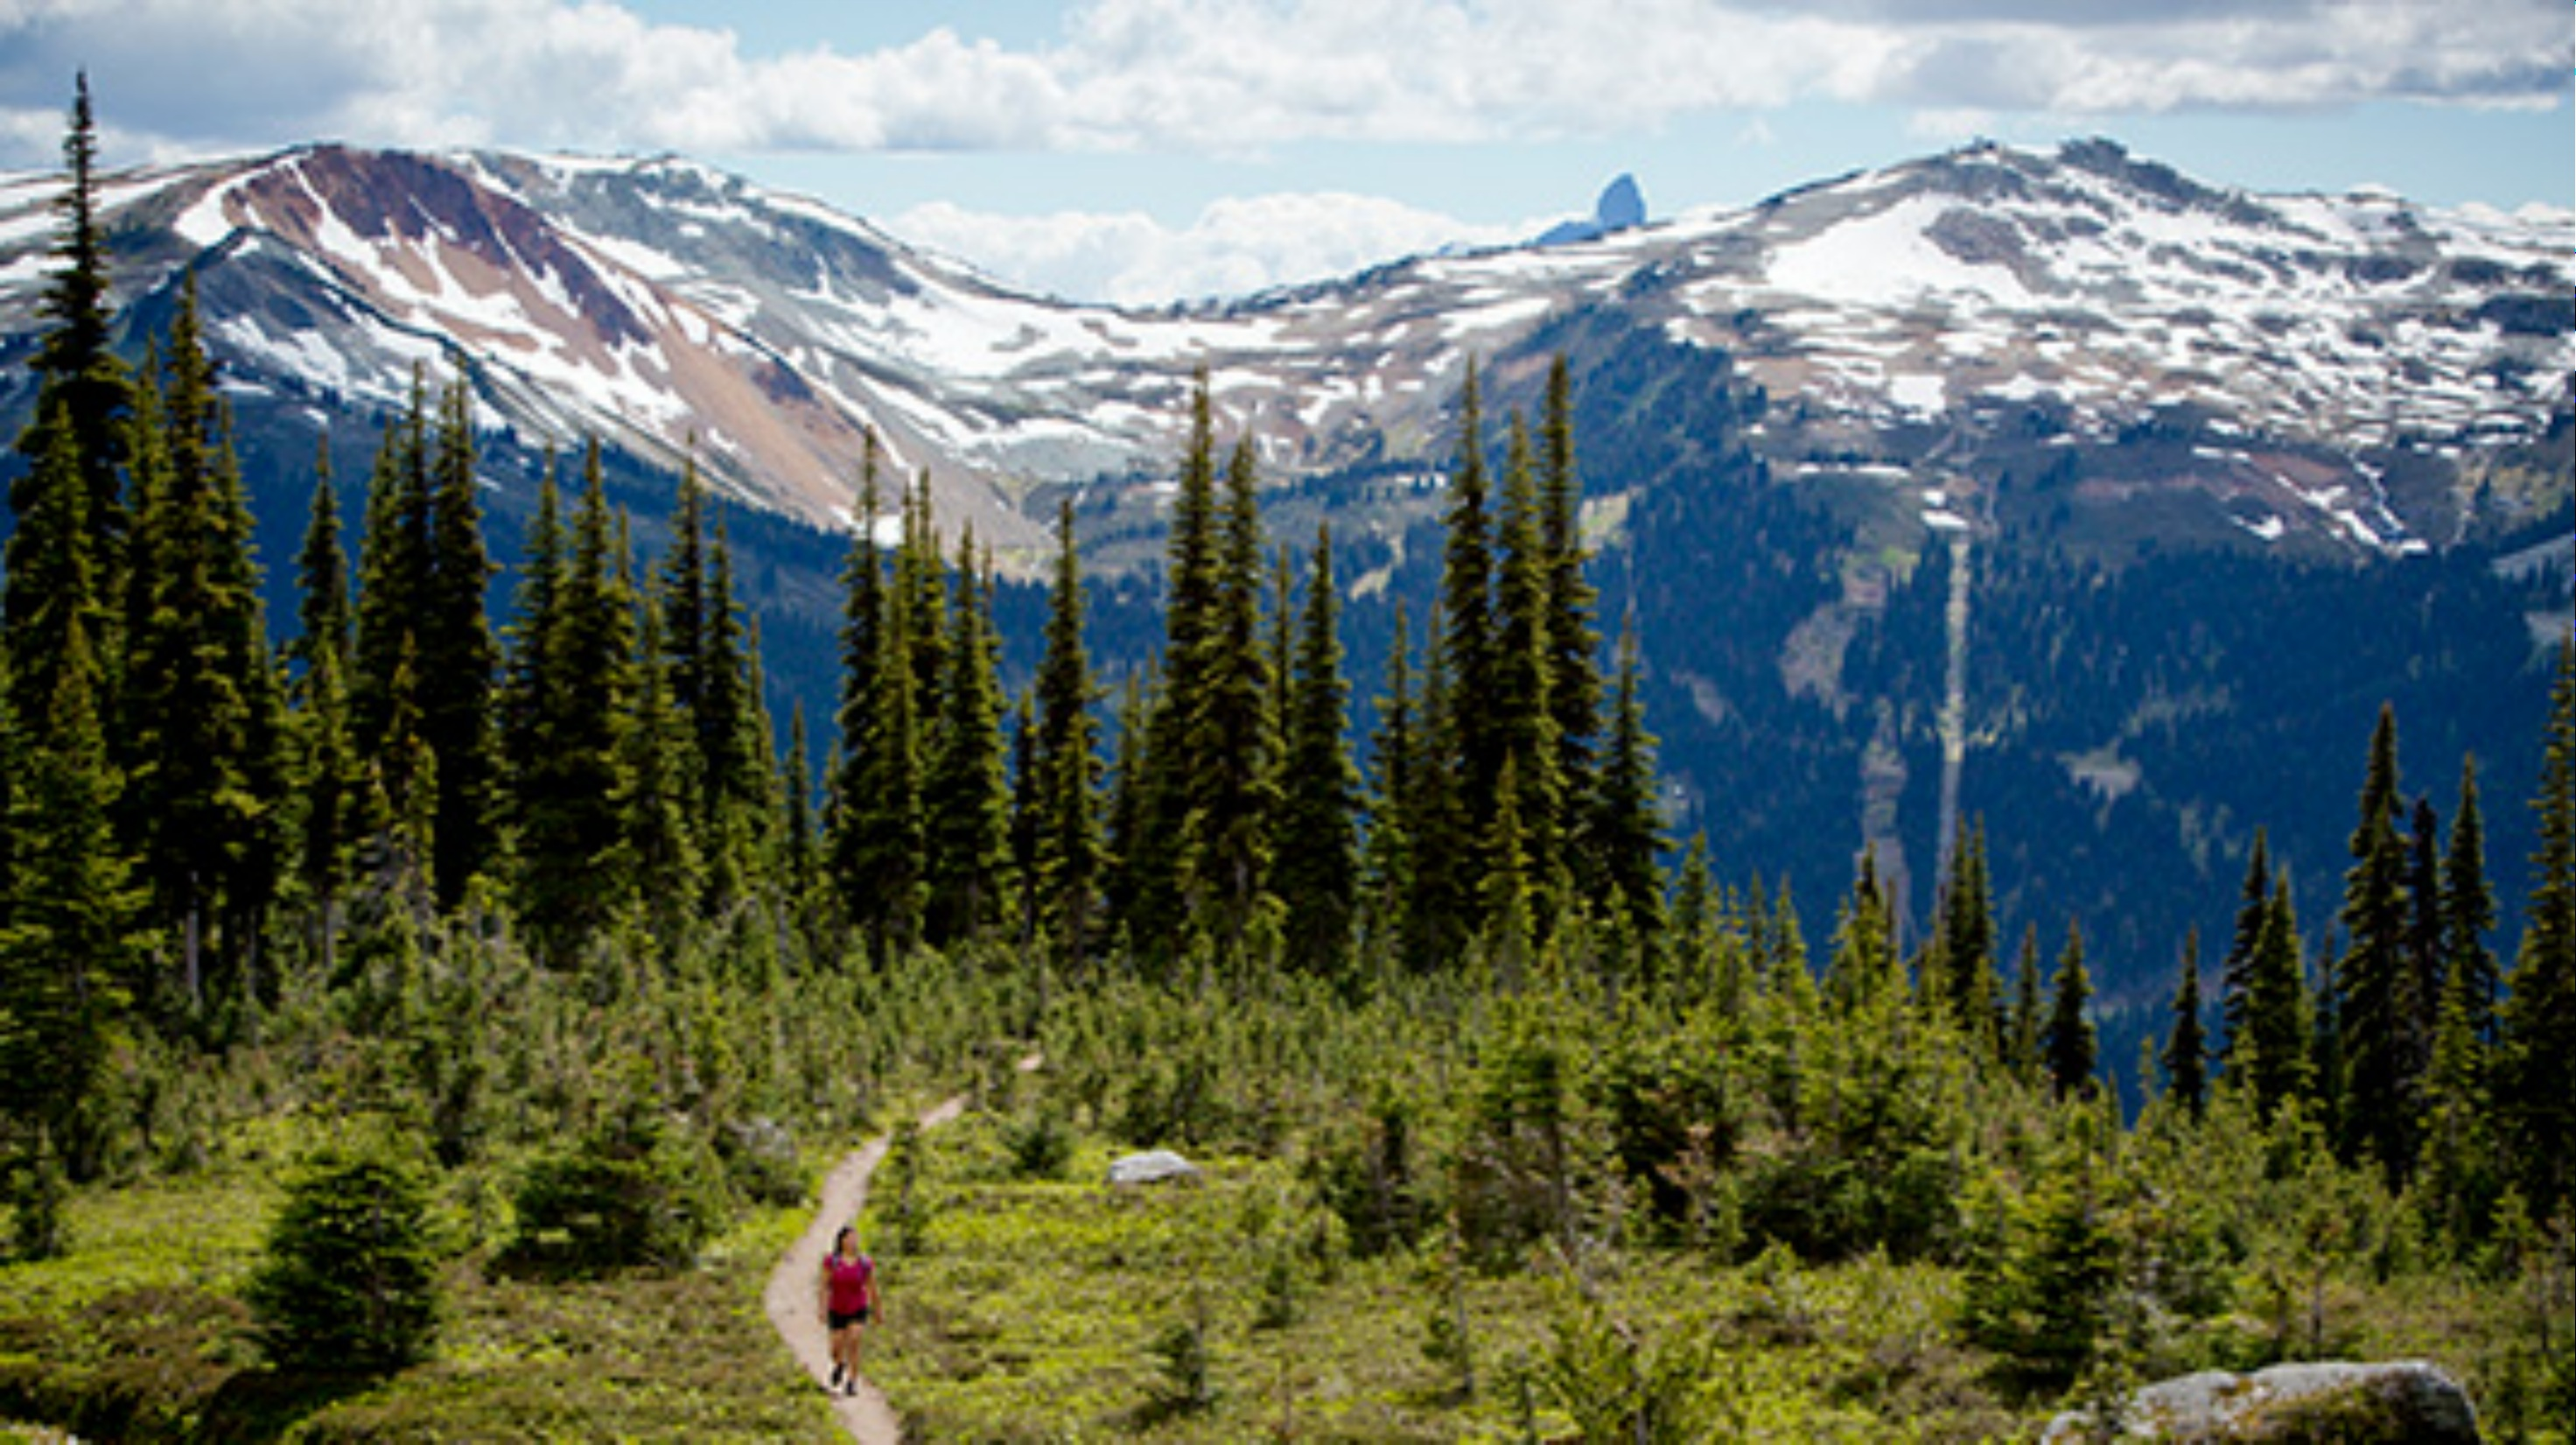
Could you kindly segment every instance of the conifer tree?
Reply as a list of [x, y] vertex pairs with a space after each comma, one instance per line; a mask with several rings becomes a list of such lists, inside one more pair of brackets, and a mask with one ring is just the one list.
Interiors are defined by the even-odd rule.
[[1107, 861], [1099, 814], [1100, 763], [1094, 689], [1084, 637], [1083, 583], [1071, 500], [1060, 505], [1058, 525], [1059, 550], [1045, 629], [1044, 650], [1036, 683], [1036, 735], [1024, 791], [1035, 794], [1031, 870], [1037, 898], [1037, 928], [1058, 968], [1079, 969], [1090, 955], [1099, 918], [1099, 894]]
[[2179, 1101], [2194, 1120], [2203, 1116], [2207, 1090], [2206, 1050], [2201, 1015], [2198, 937], [2196, 931], [2187, 936], [2179, 978], [2172, 1004], [2173, 1019], [2161, 1061], [2168, 1097]]
[[2342, 1138], [2348, 1157], [2367, 1152], [2398, 1182], [2411, 1172], [2413, 1119], [2419, 1106], [2417, 1060], [2422, 1056], [2414, 1037], [2432, 1001], [2418, 996], [2410, 951], [2406, 879], [2407, 845], [2398, 828], [2399, 799], [2393, 710], [2383, 705], [2373, 736], [2359, 822], [2349, 844], [2354, 863], [2347, 875], [2341, 922], [2350, 945], [2341, 962], [2337, 1006], [2348, 1130]]
[[2080, 928], [2070, 922], [2068, 937], [2053, 979], [2045, 1048], [2046, 1075], [2059, 1098], [2091, 1094], [2096, 1087], [2097, 1037], [2090, 1013], [2091, 987]]
[[1598, 789], [1591, 832], [1596, 842], [1601, 881], [1641, 942], [1657, 939], [1663, 926], [1662, 877], [1658, 860], [1665, 846], [1663, 815], [1656, 797], [1655, 738], [1646, 730], [1640, 688], [1640, 651], [1633, 623], [1622, 630], [1617, 671], [1610, 700], [1606, 746], [1598, 769]]
[[1460, 393], [1458, 450], [1449, 488], [1440, 603], [1441, 638], [1447, 677], [1443, 704], [1448, 735], [1443, 747], [1456, 761], [1456, 792], [1472, 837], [1486, 828], [1494, 806], [1503, 746], [1497, 727], [1494, 626], [1492, 608], [1494, 561], [1478, 370], [1472, 360]]
[[[419, 698], [397, 687], [398, 676], [406, 689], [416, 685], [418, 652], [415, 625], [427, 604], [430, 563], [429, 530], [431, 511], [424, 421], [424, 384], [416, 372], [406, 410], [385, 429], [370, 475], [360, 543], [351, 696], [353, 730], [363, 755], [384, 760], [393, 750], [395, 713], [418, 714]], [[404, 799], [389, 799], [399, 810]]]
[[1498, 747], [1517, 781], [1514, 803], [1532, 866], [1535, 922], [1544, 933], [1554, 915], [1555, 901], [1569, 890], [1566, 841], [1571, 833], [1556, 720], [1549, 697], [1551, 650], [1548, 633], [1553, 558], [1548, 554], [1527, 428], [1516, 412], [1509, 428], [1495, 536], [1497, 554], [1492, 617], [1491, 726]]
[[1956, 840], [1949, 874], [1940, 895], [1935, 954], [1941, 963], [1938, 980], [1926, 978], [1923, 983], [1972, 1044], [1981, 1050], [1991, 1050], [1996, 1013], [1994, 917], [1983, 824], [1979, 820]]
[[1141, 733], [1121, 740], [1121, 787], [1135, 792], [1123, 808], [1116, 844], [1121, 882], [1114, 892], [1119, 923], [1134, 947], [1167, 957], [1193, 910], [1207, 905], [1191, 896], [1194, 887], [1224, 869], [1189, 855], [1194, 842], [1210, 832], [1209, 820], [1191, 821], [1205, 801], [1195, 791], [1210, 772], [1199, 748], [1216, 735], [1209, 721], [1210, 666], [1219, 664], [1227, 649], [1214, 638], [1225, 603], [1226, 545], [1220, 509], [1212, 410], [1204, 369], [1194, 386], [1189, 437], [1183, 455], [1166, 546], [1165, 636], [1160, 684], [1147, 695]]
[[2265, 829], [2257, 828], [2243, 882], [2230, 948], [2221, 966], [2221, 1011], [2224, 1035], [2222, 1052], [2230, 1068], [2239, 1066], [2242, 1047], [2249, 1034], [2249, 1018], [2254, 1005], [2257, 950], [2270, 908], [2274, 884]]
[[314, 501], [297, 563], [300, 602], [298, 635], [288, 646], [288, 659], [297, 668], [288, 696], [293, 709], [294, 784], [300, 880], [312, 900], [327, 973], [335, 947], [338, 900], [353, 867], [352, 850], [364, 827], [365, 775], [351, 732], [348, 693], [351, 650], [348, 564], [339, 540], [339, 520], [327, 441], [318, 449]]
[[1009, 796], [1005, 766], [997, 646], [992, 627], [989, 558], [980, 576], [971, 527], [961, 536], [936, 726], [931, 733], [923, 794], [926, 845], [927, 938], [939, 946], [970, 939], [1000, 925], [1008, 896]]
[[27, 530], [78, 526], [90, 501], [75, 464], [75, 434], [65, 426], [51, 431], [36, 468], [47, 475], [21, 493], [28, 501], [11, 544], [8, 647], [0, 650], [0, 759], [11, 777], [4, 823], [11, 864], [0, 886], [0, 1123], [12, 1148], [11, 1171], [35, 1183], [31, 1194], [15, 1198], [19, 1244], [36, 1256], [55, 1253], [61, 1242], [50, 1181], [93, 1177], [102, 1154], [92, 1106], [110, 1040], [132, 1005], [140, 978], [131, 937], [142, 899], [109, 824], [118, 788], [97, 707], [105, 670], [88, 637], [99, 611], [82, 597], [95, 586], [90, 562], [79, 550], [45, 579], [63, 589], [49, 598], [48, 697], [29, 694], [13, 663], [18, 645], [35, 636], [20, 587], [37, 581], [17, 571], [22, 545], [37, 549]]
[[2496, 925], [2497, 901], [2487, 876], [2483, 825], [2474, 755], [2463, 758], [2458, 802], [2442, 873], [2444, 942], [2443, 949], [2448, 974], [2460, 981], [2458, 992], [2471, 1037], [2482, 1047], [2493, 1045], [2499, 978], [2497, 961], [2486, 940]]
[[885, 584], [883, 563], [875, 536], [879, 503], [880, 444], [874, 430], [866, 432], [850, 547], [842, 571], [843, 605], [840, 635], [840, 691], [835, 718], [840, 744], [827, 771], [825, 851], [833, 892], [846, 919], [857, 923], [871, 918], [867, 820], [870, 801], [863, 790], [871, 765], [869, 748], [879, 704], [875, 693], [885, 641]]
[[[38, 384], [33, 423], [18, 443], [31, 467], [45, 455], [54, 428], [66, 433], [68, 463], [84, 491], [83, 513], [92, 547], [93, 588], [104, 602], [123, 596], [129, 519], [119, 468], [128, 457], [127, 416], [132, 403], [130, 374], [112, 349], [106, 240], [96, 213], [97, 137], [86, 71], [79, 73], [62, 148], [66, 185], [53, 204], [60, 218], [53, 253], [57, 263], [38, 302], [38, 314], [47, 325], [31, 363]], [[91, 635], [90, 646], [105, 663], [121, 640], [111, 631]], [[12, 496], [21, 514], [29, 508]]]
[[1197, 913], [1214, 937], [1231, 948], [1240, 940], [1269, 884], [1270, 830], [1277, 807], [1276, 744], [1271, 729], [1269, 661], [1261, 641], [1261, 550], [1254, 455], [1249, 437], [1236, 446], [1225, 479], [1215, 598], [1190, 674], [1198, 691], [1188, 701], [1186, 878]]
[[[1598, 656], [1601, 641], [1594, 622], [1596, 594], [1584, 572], [1588, 557], [1580, 529], [1581, 483], [1576, 462], [1571, 375], [1566, 357], [1560, 353], [1551, 362], [1540, 426], [1538, 494], [1547, 579], [1547, 694], [1557, 742], [1559, 784], [1570, 801], [1597, 795], [1595, 750], [1604, 698]], [[1588, 892], [1601, 875], [1590, 855], [1589, 818], [1579, 805], [1571, 809], [1572, 851], [1579, 886]]]
[[659, 664], [667, 646], [657, 590], [636, 583], [630, 550], [621, 530], [612, 567], [617, 597], [637, 620], [634, 651], [626, 661], [635, 679], [623, 718], [612, 733], [615, 839], [603, 871], [620, 882], [616, 893], [602, 895], [607, 903], [639, 900], [656, 926], [671, 929], [697, 898], [702, 856], [690, 824], [691, 798], [685, 771], [691, 751], [691, 728], [670, 693], [670, 672]]
[[162, 402], [143, 411], [160, 419], [157, 441], [142, 452], [149, 470], [133, 538], [127, 659], [115, 733], [127, 782], [120, 797], [122, 831], [152, 894], [155, 917], [180, 940], [180, 999], [191, 1008], [203, 1005], [209, 985], [231, 998], [253, 983], [246, 973], [282, 861], [274, 802], [281, 794], [283, 706], [262, 620], [250, 514], [230, 442], [228, 420], [199, 331], [194, 279], [183, 282], [171, 333]]
[[421, 736], [437, 759], [439, 791], [435, 803], [433, 851], [436, 894], [441, 907], [453, 907], [463, 898], [466, 885], [490, 861], [495, 757], [491, 696], [500, 653], [490, 625], [487, 591], [495, 571], [484, 542], [469, 385], [462, 377], [442, 393], [430, 484], [426, 571], [415, 628], [421, 687]]
[[2035, 1083], [2041, 1076], [2046, 1022], [2042, 1004], [2041, 955], [2036, 923], [2027, 924], [2016, 958], [2014, 996], [2005, 1020], [2005, 1059], [2018, 1075]]
[[2308, 997], [2302, 971], [2302, 945], [2286, 874], [2274, 876], [2271, 896], [2257, 914], [2256, 936], [2247, 965], [2243, 1021], [2232, 1030], [2229, 1049], [2230, 1073], [2243, 1075], [2259, 1114], [2268, 1120], [2283, 1104], [2312, 1097], [2314, 1091]]
[[1900, 983], [1900, 968], [1893, 942], [1893, 923], [1889, 903], [1880, 880], [1874, 846], [1864, 852], [1854, 884], [1840, 910], [1832, 954], [1826, 968], [1823, 990], [1826, 1002], [1846, 1016], [1896, 990]]
[[1370, 740], [1370, 770], [1366, 833], [1362, 853], [1363, 928], [1385, 946], [1385, 954], [1415, 968], [1423, 962], [1412, 952], [1411, 907], [1417, 890], [1409, 808], [1417, 797], [1416, 701], [1411, 673], [1411, 645], [1406, 611], [1400, 602], [1393, 608], [1383, 693], [1376, 707], [1376, 725]]
[[1318, 972], [1338, 972], [1350, 948], [1359, 888], [1359, 864], [1355, 826], [1361, 803], [1359, 777], [1345, 741], [1347, 698], [1328, 530], [1319, 528], [1298, 630], [1285, 725], [1283, 787], [1277, 838], [1276, 891], [1286, 912], [1289, 958]]
[[667, 846], [650, 836], [663, 828], [658, 799], [668, 788], [657, 777], [633, 778], [628, 769], [639, 761], [658, 769], [666, 764], [659, 756], [644, 756], [628, 730], [653, 720], [639, 716], [638, 680], [641, 676], [635, 603], [617, 555], [615, 520], [606, 499], [599, 447], [594, 440], [585, 451], [581, 495], [576, 504], [566, 551], [557, 539], [551, 473], [544, 482], [512, 673], [527, 690], [524, 740], [515, 750], [512, 794], [518, 818], [521, 915], [543, 959], [568, 965], [642, 880], [620, 875], [626, 864], [667, 867]]
[[2550, 1211], [2576, 1193], [2576, 636], [2561, 639], [2535, 809], [2540, 839], [2533, 859], [2534, 881], [2521, 944], [2509, 978], [2502, 1016], [2497, 1104], [2510, 1157], [2520, 1165], [2521, 1185], [2537, 1214]]

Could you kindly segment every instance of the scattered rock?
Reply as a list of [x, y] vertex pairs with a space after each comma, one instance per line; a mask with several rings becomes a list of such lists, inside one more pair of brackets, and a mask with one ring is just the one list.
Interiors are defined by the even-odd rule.
[[1197, 1177], [1200, 1171], [1183, 1157], [1169, 1150], [1158, 1149], [1121, 1157], [1111, 1162], [1108, 1173], [1108, 1182], [1114, 1186], [1155, 1182], [1178, 1177]]
[[[2310, 1363], [2277, 1365], [2247, 1376], [2211, 1371], [2153, 1384], [2134, 1393], [2127, 1406], [2126, 1429], [2116, 1438], [2210, 1445], [2256, 1442], [2287, 1445], [2479, 1445], [2474, 1407], [2459, 1383], [2435, 1365], [2420, 1360], [2388, 1363]], [[2045, 1440], [2069, 1443], [2102, 1438], [2088, 1412], [2068, 1412], [2051, 1421]]]

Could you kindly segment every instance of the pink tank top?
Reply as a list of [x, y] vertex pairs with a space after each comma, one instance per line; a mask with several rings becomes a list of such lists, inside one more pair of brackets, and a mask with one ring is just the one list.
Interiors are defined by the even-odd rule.
[[845, 1259], [836, 1254], [826, 1258], [829, 1275], [829, 1309], [834, 1313], [853, 1314], [868, 1305], [868, 1287], [872, 1277], [873, 1263], [869, 1257], [862, 1255], [854, 1259]]

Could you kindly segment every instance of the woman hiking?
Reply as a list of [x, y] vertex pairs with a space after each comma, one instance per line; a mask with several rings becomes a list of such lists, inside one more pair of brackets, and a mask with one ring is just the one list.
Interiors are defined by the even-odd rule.
[[873, 1260], [859, 1249], [856, 1227], [845, 1226], [838, 1231], [832, 1251], [822, 1262], [821, 1304], [829, 1335], [833, 1369], [828, 1389], [837, 1392], [857, 1394], [863, 1330], [877, 1303]]

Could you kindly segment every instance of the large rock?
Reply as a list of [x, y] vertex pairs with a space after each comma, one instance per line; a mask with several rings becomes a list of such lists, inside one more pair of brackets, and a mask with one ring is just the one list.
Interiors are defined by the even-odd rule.
[[1168, 1150], [1158, 1149], [1124, 1156], [1112, 1161], [1107, 1172], [1110, 1185], [1128, 1185], [1157, 1182], [1177, 1178], [1195, 1178], [1200, 1173], [1195, 1166], [1178, 1154]]
[[[2221, 1442], [2267, 1442], [2276, 1445], [2477, 1445], [2480, 1439], [2472, 1403], [2457, 1381], [2428, 1361], [2384, 1363], [2310, 1363], [2277, 1365], [2247, 1376], [2211, 1371], [2149, 1385], [2130, 1398], [2123, 1440], [2175, 1441], [2177, 1445], [2217, 1445]], [[2045, 1438], [2051, 1443], [2101, 1439], [2088, 1412], [2068, 1412], [2052, 1420]]]

